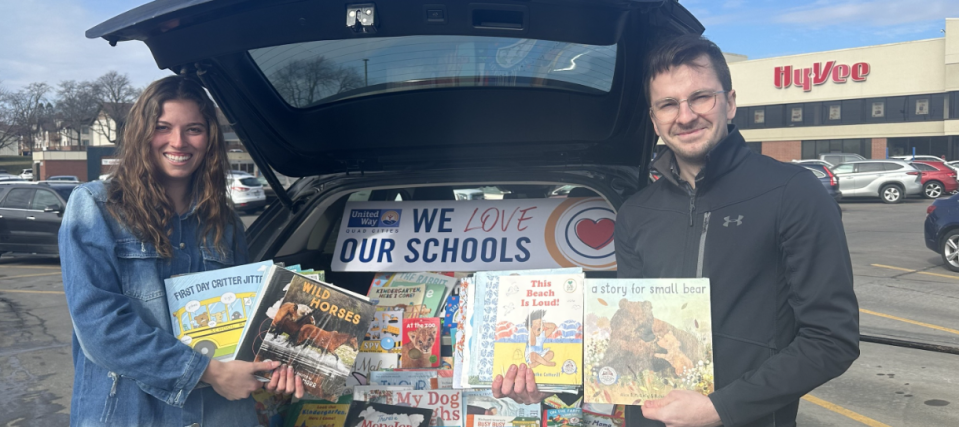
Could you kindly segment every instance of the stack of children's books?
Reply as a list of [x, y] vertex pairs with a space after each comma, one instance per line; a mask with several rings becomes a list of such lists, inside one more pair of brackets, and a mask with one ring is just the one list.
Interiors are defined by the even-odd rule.
[[[169, 279], [167, 285], [172, 318], [179, 340], [205, 355], [225, 360], [276, 360], [292, 365], [306, 387], [309, 398], [293, 402], [262, 392], [255, 395], [262, 425], [309, 426], [375, 425], [488, 427], [505, 426], [623, 426], [624, 405], [642, 405], [645, 400], [662, 398], [671, 390], [692, 390], [708, 395], [713, 389], [709, 279], [587, 279], [580, 268], [452, 273], [382, 273], [375, 276], [365, 297], [324, 282], [324, 272], [305, 272], [264, 262]], [[495, 398], [491, 387], [496, 379], [522, 363], [531, 369], [539, 389], [554, 394], [540, 404], [524, 405], [507, 398]]]

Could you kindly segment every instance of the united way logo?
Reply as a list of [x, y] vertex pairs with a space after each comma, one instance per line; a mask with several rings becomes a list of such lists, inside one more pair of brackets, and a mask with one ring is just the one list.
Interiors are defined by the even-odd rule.
[[615, 252], [613, 238], [615, 223], [615, 213], [602, 198], [589, 198], [587, 199], [568, 199], [559, 205], [552, 213], [547, 222], [545, 239], [547, 248], [551, 256], [561, 267], [581, 267], [588, 270], [615, 270]]
[[374, 209], [351, 209], [347, 227], [354, 228], [368, 228], [391, 227], [397, 227], [400, 225], [401, 209], [392, 209], [388, 210]]
[[400, 217], [400, 210], [386, 210], [380, 218], [380, 223], [385, 227], [395, 227], [399, 225]]

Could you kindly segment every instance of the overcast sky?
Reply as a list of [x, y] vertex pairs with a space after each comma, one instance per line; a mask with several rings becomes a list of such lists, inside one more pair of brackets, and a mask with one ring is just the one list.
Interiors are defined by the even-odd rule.
[[[946, 17], [959, 17], [959, 0], [933, 0], [918, 2], [903, 0], [796, 0], [788, 3], [778, 0], [681, 0], [706, 26], [706, 34], [725, 51], [746, 55], [751, 59], [941, 37]], [[147, 48], [141, 42], [126, 42], [112, 48], [103, 39], [87, 40], [84, 35], [86, 30], [107, 19], [143, 3], [136, 0], [0, 0], [0, 16], [4, 17], [0, 37], [0, 85], [9, 90], [15, 90], [32, 82], [45, 82], [54, 85], [63, 80], [91, 80], [113, 69], [127, 74], [135, 85], [140, 87], [170, 73], [157, 68]]]

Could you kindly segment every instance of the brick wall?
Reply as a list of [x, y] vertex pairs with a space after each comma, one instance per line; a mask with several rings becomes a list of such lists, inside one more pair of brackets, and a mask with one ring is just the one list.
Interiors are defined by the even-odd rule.
[[886, 158], [887, 138], [872, 138], [871, 143], [871, 159], [882, 159]]
[[76, 175], [81, 182], [85, 182], [89, 180], [87, 176], [87, 162], [84, 160], [44, 160], [39, 172], [41, 181], [47, 179], [51, 176], [60, 175]]
[[769, 142], [762, 142], [762, 154], [773, 158], [780, 161], [785, 161], [798, 160], [802, 158], [801, 145], [802, 147], [801, 141], [771, 141]]

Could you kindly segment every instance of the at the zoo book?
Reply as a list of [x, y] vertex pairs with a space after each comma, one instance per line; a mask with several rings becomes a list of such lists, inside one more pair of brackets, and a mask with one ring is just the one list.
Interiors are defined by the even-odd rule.
[[660, 399], [673, 390], [689, 390], [709, 395], [714, 389], [712, 333], [709, 280], [704, 278], [694, 279], [586, 279], [585, 284], [586, 303], [584, 364], [584, 400], [589, 403], [642, 405], [647, 399]]
[[292, 272], [275, 271], [270, 280], [278, 286], [288, 282], [288, 289], [256, 354], [255, 361], [272, 360], [291, 365], [296, 375], [302, 378], [306, 393], [328, 400], [336, 400], [345, 390], [346, 378], [352, 370], [362, 340], [372, 320], [375, 308], [368, 298], [339, 288], [331, 284], [316, 281]]

